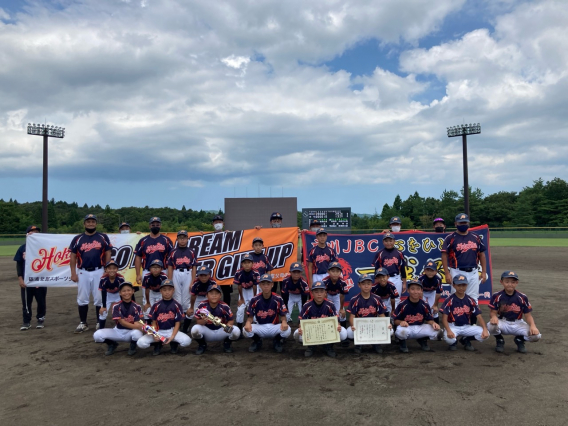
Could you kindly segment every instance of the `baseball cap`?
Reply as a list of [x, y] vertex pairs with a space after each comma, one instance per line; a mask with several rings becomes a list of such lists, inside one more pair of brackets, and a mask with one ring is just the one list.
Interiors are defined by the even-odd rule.
[[388, 232], [384, 234], [382, 239], [384, 240], [388, 238], [395, 239], [394, 235], [392, 233]]
[[317, 226], [321, 226], [321, 222], [317, 219], [312, 219], [312, 221], [310, 223], [310, 227]]
[[120, 290], [125, 286], [129, 286], [134, 289], [134, 287], [132, 283], [128, 281], [125, 281], [119, 284], [119, 290]]
[[373, 281], [372, 277], [368, 274], [364, 274], [359, 277], [359, 281], [357, 282], [362, 283], [364, 281]]
[[211, 274], [211, 270], [207, 267], [205, 266], [201, 266], [197, 268], [197, 272], [196, 275], [209, 275]]
[[215, 290], [219, 292], [220, 293], [222, 293], [222, 291], [219, 285], [215, 283], [214, 284], [210, 284], [207, 289], [207, 292], [210, 292]]
[[259, 242], [263, 243], [263, 239], [259, 237], [255, 237], [253, 240], [252, 244], [257, 243], [255, 242]]
[[337, 268], [341, 270], [342, 270], [342, 266], [341, 265], [339, 262], [335, 261], [336, 262], [331, 262], [328, 266], [328, 270], [329, 270], [333, 268]]
[[455, 216], [455, 222], [470, 222], [469, 216], [465, 213], [461, 213]]
[[425, 264], [424, 269], [428, 269], [437, 270], [437, 266], [435, 262], [431, 261], [429, 261]]
[[92, 219], [98, 222], [96, 215], [92, 214], [88, 214], [84, 217], [84, 221], [89, 220], [87, 219]]
[[401, 218], [396, 216], [391, 218], [389, 224], [394, 224], [392, 223], [401, 224]]
[[32, 231], [37, 231], [41, 232], [41, 229], [38, 227], [34, 225], [30, 225], [32, 226], [28, 226], [26, 230], [26, 233], [28, 233]]
[[112, 265], [116, 266], [118, 269], [119, 265], [115, 261], [111, 259], [110, 261], [105, 264], [105, 268], [106, 268]]
[[414, 279], [409, 279], [411, 280], [407, 280], [407, 288], [410, 288], [411, 285], [417, 285], [423, 288], [423, 286], [422, 282], [419, 281]]
[[436, 217], [433, 221], [433, 223], [440, 222], [445, 223], [444, 219], [439, 217], [437, 219]]
[[260, 278], [259, 283], [262, 282], [273, 282], [271, 274], [263, 274]]
[[290, 272], [297, 271], [303, 272], [303, 268], [301, 264], [299, 263], [293, 263], [290, 268]]
[[219, 215], [215, 215], [212, 220], [212, 222], [220, 220], [220, 221], [224, 221], [223, 216]]
[[123, 222], [119, 225], [119, 229], [123, 227], [124, 226], [126, 226], [130, 228], [130, 227], [129, 223], [125, 222]]
[[320, 234], [327, 234], [327, 231], [323, 228], [319, 228], [316, 232], [316, 236]]
[[241, 263], [243, 263], [245, 261], [249, 261], [254, 262], [251, 254], [249, 253], [245, 253], [241, 258]]
[[185, 230], [182, 230], [178, 231], [177, 235], [178, 237], [181, 236], [186, 236], [186, 237], [188, 236], [188, 232]]
[[387, 269], [383, 267], [379, 267], [375, 272], [375, 277], [382, 275], [389, 276], [389, 273]]
[[311, 289], [312, 291], [318, 289], [322, 289], [326, 290], [326, 288], [325, 283], [324, 285], [322, 281], [318, 281], [314, 282]]
[[463, 284], [467, 285], [468, 283], [468, 282], [467, 278], [463, 275], [460, 274], [453, 277], [453, 281], [452, 279], [454, 285]]
[[160, 283], [160, 288], [167, 286], [175, 287], [172, 281], [168, 279], [165, 280]]
[[516, 272], [512, 271], [506, 271], [501, 274], [501, 279], [506, 278], [513, 278], [519, 280], [519, 278]]
[[281, 221], [283, 217], [282, 216], [279, 212], [273, 212], [270, 217], [270, 219], [271, 221], [277, 219], [281, 219]]
[[153, 266], [160, 266], [158, 267], [163, 268], [163, 262], [157, 258], [150, 263], [149, 268], [151, 268]]
[[149, 220], [149, 224], [151, 224], [153, 222], [157, 222], [162, 223], [161, 219], [158, 217], [153, 217]]

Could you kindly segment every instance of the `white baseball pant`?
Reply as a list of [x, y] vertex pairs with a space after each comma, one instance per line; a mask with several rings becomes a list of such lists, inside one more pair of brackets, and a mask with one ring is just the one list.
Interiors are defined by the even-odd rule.
[[222, 341], [226, 338], [229, 337], [230, 340], [239, 340], [240, 332], [239, 328], [235, 326], [230, 334], [225, 332], [222, 328], [215, 330], [210, 329], [204, 325], [197, 324], [192, 327], [191, 332], [191, 337], [194, 339], [199, 339], [204, 338], [206, 342], [211, 342]]
[[[144, 312], [144, 316], [145, 320], [150, 318], [149, 316], [151, 308], [153, 305], [162, 299], [162, 296], [160, 291], [156, 291], [150, 290], [149, 293], [149, 301], [150, 307], [146, 310]], [[143, 292], [145, 296], [145, 289], [143, 288]]]
[[182, 305], [184, 312], [188, 310], [190, 306], [190, 297], [191, 299], [190, 288], [191, 284], [193, 281], [193, 276], [192, 269], [181, 271], [177, 270], [173, 270], [174, 296], [175, 300]]
[[291, 316], [294, 306], [298, 306], [298, 311], [301, 312], [302, 308], [302, 295], [300, 294], [289, 293], [289, 297], [287, 306], [288, 310], [288, 312], [286, 316], [287, 317], [287, 321], [290, 322], [291, 320]]
[[121, 298], [118, 292], [116, 293], [107, 293], [106, 302], [106, 310], [103, 315], [99, 315], [99, 319], [103, 321], [107, 319], [108, 314], [111, 309], [112, 304], [120, 302]]
[[344, 307], [341, 306], [340, 299], [340, 294], [332, 295], [327, 294], [327, 298], [328, 300], [333, 303], [339, 315], [339, 321], [345, 321], [346, 317], [343, 315], [339, 314], [340, 310]]
[[[347, 334], [347, 338], [353, 340], [354, 340], [354, 332], [351, 328], [350, 326], [346, 328]], [[390, 331], [390, 335], [393, 336], [394, 332], [394, 331], [391, 327]]]
[[452, 323], [449, 323], [449, 327], [455, 335], [455, 337], [451, 339], [447, 337], [447, 330], [444, 330], [444, 339], [448, 345], [452, 345], [456, 342], [459, 337], [468, 337], [473, 336], [476, 340], [481, 342], [487, 339], [482, 337], [483, 328], [476, 325], [469, 325], [457, 326]]
[[[423, 299], [428, 303], [431, 308], [434, 306], [436, 297], [436, 292], [435, 290], [433, 291], [424, 291], [423, 294]], [[438, 318], [438, 313], [436, 312], [437, 313], [432, 313], [433, 318]]]
[[243, 333], [244, 337], [251, 338], [256, 334], [261, 338], [266, 338], [275, 337], [278, 333], [283, 338], [288, 338], [291, 333], [291, 329], [289, 325], [285, 331], [281, 331], [280, 324], [252, 324], [252, 332], [247, 332], [243, 327]]
[[500, 319], [498, 325], [493, 325], [487, 322], [487, 327], [491, 335], [505, 335], [524, 336], [526, 341], [535, 342], [541, 339], [541, 334], [535, 335], [529, 335], [530, 331], [530, 326], [522, 319], [511, 321]]
[[[190, 345], [192, 341], [190, 337], [186, 334], [180, 331], [179, 330], [173, 340], [173, 341], [179, 343], [181, 347], [186, 347]], [[151, 344], [155, 342], [153, 335], [147, 334], [137, 340], [137, 346], [142, 349], [148, 348]], [[159, 330], [159, 334], [160, 334], [164, 337], [169, 338], [174, 330], [172, 329], [165, 330]]]
[[[293, 335], [295, 340], [299, 343], [303, 343], [303, 341], [302, 337], [299, 333], [299, 329], [297, 329], [294, 333]], [[340, 334], [340, 340], [343, 341], [347, 339], [347, 331], [345, 328], [341, 327]]]
[[[206, 300], [206, 297], [197, 295], [195, 301], [193, 308], [194, 310], [194, 314], [197, 310], [200, 303]], [[186, 318], [190, 319], [194, 319], [194, 315], [191, 316]], [[187, 310], [186, 311], [187, 313]]]
[[327, 272], [326, 274], [313, 274], [312, 277], [312, 286], [315, 282], [319, 281], [323, 281], [328, 275]]
[[[468, 284], [466, 290], [466, 294], [471, 297], [477, 302], [479, 298], [479, 289], [480, 283], [479, 274], [476, 268], [473, 271], [469, 272], [458, 270], [460, 269], [449, 268], [452, 279], [457, 275], [465, 276], [468, 281]], [[452, 284], [451, 289], [451, 294], [455, 294], [455, 289]]]
[[406, 327], [398, 326], [395, 333], [395, 337], [401, 340], [418, 339], [427, 337], [431, 340], [436, 340], [438, 332], [429, 324], [423, 324], [421, 325], [411, 325]]
[[395, 299], [395, 309], [401, 301], [400, 297], [402, 294], [402, 279], [400, 275], [394, 275], [396, 276], [389, 277], [388, 280], [394, 285], [397, 290], [399, 297]]
[[77, 286], [78, 291], [77, 300], [77, 304], [81, 306], [89, 305], [90, 295], [92, 295], [94, 306], [101, 306], [102, 304], [99, 288], [100, 279], [104, 272], [104, 268], [102, 267], [93, 271], [88, 271], [81, 269], [77, 270], [78, 279]]
[[116, 327], [112, 328], [99, 329], [93, 335], [95, 342], [100, 343], [104, 342], [105, 339], [107, 339], [118, 342], [127, 342], [136, 341], [142, 337], [143, 335], [142, 331], [133, 329], [119, 329]]
[[244, 318], [246, 310], [248, 307], [250, 301], [254, 296], [254, 287], [250, 287], [252, 288], [244, 288], [242, 289], [242, 293], [244, 301], [244, 303], [237, 308], [237, 317], [236, 321], [241, 324], [244, 322]]

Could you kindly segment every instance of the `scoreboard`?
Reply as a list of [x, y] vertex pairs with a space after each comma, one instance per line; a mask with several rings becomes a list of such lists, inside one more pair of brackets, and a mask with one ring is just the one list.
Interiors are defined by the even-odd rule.
[[341, 231], [350, 231], [351, 227], [351, 208], [347, 207], [343, 207], [339, 208], [302, 208], [302, 229], [309, 229], [310, 222], [314, 219], [318, 219], [324, 228], [329, 229], [330, 232], [334, 230]]

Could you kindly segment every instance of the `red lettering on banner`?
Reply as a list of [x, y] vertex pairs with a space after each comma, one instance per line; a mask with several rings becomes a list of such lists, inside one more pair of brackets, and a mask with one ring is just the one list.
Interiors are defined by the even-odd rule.
[[39, 254], [40, 258], [34, 260], [31, 265], [32, 271], [38, 273], [45, 269], [52, 271], [54, 265], [60, 267], [69, 265], [70, 261], [70, 252], [67, 247], [61, 251], [57, 251], [57, 247], [53, 247], [48, 250], [43, 248], [39, 250]]
[[355, 241], [355, 247], [354, 252], [357, 253], [362, 253], [365, 249], [365, 247], [364, 240], [358, 239], [356, 240]]
[[175, 315], [173, 312], [170, 312], [166, 313], [161, 313], [158, 315], [157, 322], [165, 322], [169, 320], [173, 320], [175, 319]]
[[276, 312], [274, 310], [270, 309], [267, 311], [258, 311], [256, 314], [257, 317], [265, 319], [266, 318], [270, 316], [275, 316], [276, 314]]
[[[378, 240], [374, 239], [372, 240], [370, 240], [367, 244], [367, 249], [370, 253], [371, 252], [375, 253], [374, 252], [378, 251]], [[372, 249], [371, 244], [375, 244], [377, 245], [373, 248]]]
[[80, 246], [79, 250], [83, 252], [87, 252], [91, 250], [96, 249], [98, 250], [102, 248], [102, 244], [98, 241], [94, 241], [90, 243], [85, 243]]
[[456, 251], [459, 251], [463, 253], [468, 251], [469, 250], [475, 250], [477, 249], [477, 245], [475, 242], [471, 241], [467, 243], [461, 243], [457, 244], [456, 249]]
[[343, 253], [350, 253], [351, 251], [351, 240], [347, 240], [347, 249], [345, 249], [344, 248]]
[[165, 251], [165, 247], [163, 244], [159, 243], [156, 244], [147, 246], [146, 250], [146, 254], [151, 254], [155, 252], [160, 252]]

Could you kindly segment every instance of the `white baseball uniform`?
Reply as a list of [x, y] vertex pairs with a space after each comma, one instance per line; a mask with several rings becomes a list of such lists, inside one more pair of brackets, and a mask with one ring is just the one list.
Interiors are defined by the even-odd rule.
[[487, 325], [488, 330], [491, 335], [505, 335], [524, 336], [526, 341], [535, 342], [541, 339], [542, 335], [541, 334], [535, 335], [530, 335], [530, 328], [529, 324], [522, 319], [518, 319], [513, 321], [509, 321], [504, 319], [500, 319], [498, 325], [493, 325], [488, 322]]
[[243, 333], [244, 337], [251, 338], [256, 334], [261, 338], [267, 338], [274, 337], [279, 334], [283, 338], [288, 338], [291, 333], [291, 328], [289, 325], [285, 331], [281, 331], [281, 324], [252, 324], [252, 332], [247, 332], [243, 327]]
[[102, 304], [101, 295], [99, 289], [99, 285], [101, 278], [104, 273], [104, 268], [100, 267], [92, 271], [88, 271], [83, 269], [77, 269], [78, 282], [77, 283], [78, 292], [77, 299], [77, 304], [80, 306], [84, 306], [89, 304], [90, 296], [92, 295], [94, 306], [101, 306]]
[[415, 339], [428, 338], [431, 340], [436, 340], [438, 332], [429, 324], [423, 324], [421, 325], [410, 325], [406, 327], [398, 326], [395, 333], [395, 337], [401, 340]]
[[199, 339], [203, 338], [207, 342], [224, 341], [228, 336], [230, 340], [238, 340], [240, 335], [240, 331], [238, 327], [233, 327], [232, 333], [226, 333], [223, 328], [213, 330], [204, 325], [197, 324], [192, 327], [191, 332], [191, 337], [194, 339]]
[[182, 271], [174, 268], [173, 273], [172, 280], [174, 284], [174, 298], [177, 302], [181, 304], [184, 312], [188, 310], [190, 306], [190, 300], [191, 296], [190, 292], [190, 288], [193, 281], [193, 276], [192, 269], [190, 268]]
[[99, 329], [93, 335], [95, 342], [100, 343], [104, 342], [106, 338], [107, 339], [118, 342], [125, 342], [138, 341], [143, 335], [142, 331], [135, 329], [119, 329], [116, 327], [112, 328]]
[[[468, 282], [466, 290], [466, 294], [478, 302], [479, 296], [480, 277], [477, 268], [470, 272], [463, 271], [458, 269], [449, 268], [452, 279], [457, 275], [465, 276]], [[451, 285], [451, 294], [455, 294], [455, 288]]]
[[294, 306], [298, 306], [298, 310], [300, 313], [303, 305], [302, 302], [302, 295], [300, 294], [289, 293], [288, 303], [287, 305], [288, 311], [286, 315], [288, 323], [289, 322], [291, 321], [291, 314], [293, 310]]
[[479, 326], [475, 325], [467, 325], [457, 326], [453, 323], [449, 323], [449, 327], [455, 335], [455, 337], [451, 339], [447, 337], [447, 330], [444, 330], [444, 339], [448, 345], [452, 345], [456, 342], [459, 337], [468, 337], [473, 336], [476, 340], [481, 342], [487, 339], [482, 337], [483, 328]]
[[[188, 335], [180, 331], [179, 330], [173, 340], [173, 341], [179, 343], [181, 347], [186, 347], [190, 345], [192, 340]], [[142, 349], [148, 348], [151, 344], [155, 342], [153, 335], [147, 334], [137, 340], [137, 346]], [[164, 337], [169, 338], [174, 330], [172, 329], [165, 330], [159, 330], [159, 334], [160, 334]]]
[[[423, 294], [423, 298], [428, 304], [431, 308], [434, 306], [436, 298], [436, 291], [434, 290], [432, 291], [424, 291]], [[438, 318], [438, 316], [439, 316], [437, 312], [435, 314], [432, 310], [432, 314], [433, 318]]]
[[254, 297], [254, 288], [252, 287], [250, 288], [244, 288], [242, 289], [242, 293], [244, 301], [244, 303], [237, 308], [237, 317], [236, 322], [240, 324], [244, 323], [244, 316], [247, 309], [249, 305], [250, 300]]
[[106, 309], [107, 309], [101, 316], [99, 313], [99, 319], [103, 321], [107, 319], [108, 313], [110, 310], [113, 303], [119, 303], [121, 299], [119, 293], [108, 293], [107, 291], [106, 302]]

